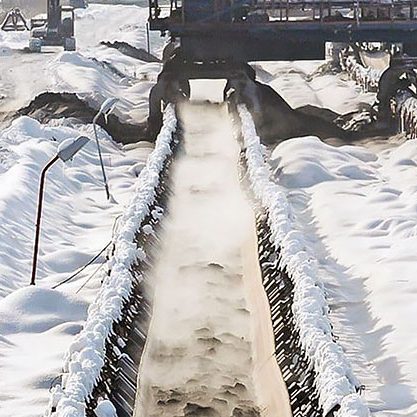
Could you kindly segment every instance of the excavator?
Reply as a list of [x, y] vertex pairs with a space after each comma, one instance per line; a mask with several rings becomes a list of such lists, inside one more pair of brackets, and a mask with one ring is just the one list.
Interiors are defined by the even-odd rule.
[[71, 5], [66, 6], [62, 5], [60, 0], [48, 0], [47, 5], [47, 11], [46, 18], [32, 18], [29, 23], [20, 9], [14, 9], [9, 11], [1, 25], [0, 29], [4, 31], [19, 31], [30, 30], [31, 36], [29, 43], [29, 50], [32, 52], [41, 52], [42, 46], [57, 46], [62, 47], [67, 51], [74, 51], [76, 48], [76, 41], [74, 35], [74, 7]]

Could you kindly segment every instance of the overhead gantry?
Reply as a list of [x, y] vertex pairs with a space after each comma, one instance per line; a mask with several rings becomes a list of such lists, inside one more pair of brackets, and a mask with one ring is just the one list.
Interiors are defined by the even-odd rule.
[[330, 42], [340, 47], [359, 42], [379, 42], [402, 45], [402, 52], [417, 57], [417, 5], [414, 0], [392, 0], [384, 3], [366, 0], [334, 0], [330, 1], [316, 0], [307, 1], [295, 0], [149, 0], [149, 21], [150, 29], [169, 36], [179, 47], [174, 49], [173, 42], [167, 49], [166, 60], [157, 85], [150, 98], [149, 135], [154, 138], [161, 124], [161, 103], [180, 99], [187, 96], [188, 80], [196, 78], [225, 78], [234, 85], [239, 84], [247, 94], [254, 79], [247, 67], [248, 62], [260, 61], [321, 60], [325, 58], [325, 43]]

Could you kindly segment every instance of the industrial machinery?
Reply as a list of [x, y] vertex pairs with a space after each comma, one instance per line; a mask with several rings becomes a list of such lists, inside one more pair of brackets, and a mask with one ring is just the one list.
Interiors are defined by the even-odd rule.
[[5, 19], [0, 28], [6, 31], [14, 31], [31, 30], [31, 37], [29, 43], [29, 50], [32, 52], [41, 52], [42, 46], [61, 46], [67, 51], [74, 51], [76, 48], [76, 41], [74, 35], [74, 8], [71, 6], [65, 6], [61, 5], [60, 0], [48, 0], [47, 7], [47, 13], [46, 18], [33, 18], [30, 22], [30, 28], [20, 9], [14, 9], [7, 14]]
[[20, 10], [21, 9], [15, 8], [8, 13], [5, 18], [0, 27], [0, 29], [7, 32], [10, 31], [23, 31], [30, 30], [28, 26], [27, 21]]
[[183, 53], [195, 60], [226, 60], [243, 61], [309, 59], [323, 59], [325, 42], [353, 43], [358, 42], [380, 42], [403, 43], [405, 53], [414, 52], [417, 44], [417, 6], [413, 0], [390, 0], [386, 1], [364, 0], [184, 0], [170, 0], [168, 4], [159, 3], [159, 0], [150, 0], [150, 29], [168, 33], [172, 36], [180, 39]]
[[29, 49], [33, 52], [40, 52], [43, 45], [44, 46], [62, 46], [67, 51], [74, 51], [76, 48], [76, 41], [74, 35], [74, 9], [70, 6], [63, 6], [60, 4], [60, 0], [48, 0], [47, 19], [31, 19], [31, 38], [29, 42]]
[[150, 113], [149, 124], [151, 137], [159, 125], [161, 100], [171, 101], [186, 94], [186, 83], [193, 78], [227, 78], [229, 87], [241, 89], [241, 94], [256, 96], [256, 87], [247, 65], [250, 61], [309, 60], [320, 60], [325, 58], [325, 44], [330, 41], [340, 49], [349, 44], [365, 42], [384, 42], [390, 44], [401, 44], [403, 52], [411, 56], [417, 56], [417, 5], [414, 0], [149, 0], [149, 30], [160, 31], [162, 35], [169, 34], [172, 40], [179, 41], [179, 47], [171, 53], [171, 59], [166, 62], [150, 100]]

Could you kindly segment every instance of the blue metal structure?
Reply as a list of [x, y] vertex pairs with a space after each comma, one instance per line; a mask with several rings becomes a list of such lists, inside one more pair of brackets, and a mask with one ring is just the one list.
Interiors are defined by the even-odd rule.
[[293, 0], [181, 0], [169, 0], [166, 4], [156, 0], [149, 0], [149, 14], [150, 29], [160, 31], [164, 34], [168, 31], [171, 36], [180, 39], [182, 53], [193, 60], [199, 61], [228, 60], [244, 62], [262, 60], [323, 59], [325, 42], [351, 43], [356, 42], [379, 42], [402, 43], [405, 49], [413, 54], [417, 40], [417, 5], [414, 0], [374, 0], [370, 1], [358, 0], [313, 0], [309, 1]]
[[[160, 31], [163, 36], [169, 33], [172, 39], [179, 40], [179, 47], [174, 50], [171, 43], [170, 53], [165, 54], [166, 62], [156, 85], [151, 91], [148, 127], [149, 136], [154, 139], [162, 123], [161, 104], [184, 99], [190, 94], [188, 80], [198, 78], [227, 78], [225, 96], [251, 104], [254, 109], [258, 109], [265, 88], [257, 82], [255, 72], [247, 63], [257, 61], [321, 60], [325, 58], [325, 42], [338, 43], [341, 50], [350, 44], [374, 42], [402, 45], [402, 51], [411, 56], [417, 56], [417, 0], [149, 0], [149, 25], [151, 30]], [[398, 66], [390, 68], [384, 76], [380, 104], [380, 119], [387, 118], [385, 109], [389, 109], [390, 95], [401, 82], [400, 78], [405, 70], [411, 73], [411, 69], [401, 66], [401, 58]]]

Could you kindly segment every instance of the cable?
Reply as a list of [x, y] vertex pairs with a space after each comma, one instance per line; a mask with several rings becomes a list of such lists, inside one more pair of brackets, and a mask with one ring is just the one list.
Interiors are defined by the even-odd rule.
[[113, 241], [109, 241], [103, 249], [86, 264], [82, 267], [76, 272], [69, 277], [62, 281], [52, 286], [52, 289], [55, 289], [63, 284], [68, 282], [74, 278], [78, 275], [90, 265], [98, 258], [99, 258], [102, 253], [109, 247], [112, 242]]
[[78, 294], [87, 284], [95, 275], [105, 264], [107, 262], [103, 262], [103, 263], [99, 265], [96, 269], [87, 279], [80, 287], [75, 293]]
[[[69, 277], [62, 281], [52, 286], [52, 290], [57, 288], [63, 284], [68, 282], [77, 276], [90, 265], [111, 245], [112, 241], [111, 239], [111, 241], [107, 243], [105, 247], [95, 256], [86, 264], [82, 267], [76, 272]], [[119, 214], [115, 219], [113, 223], [112, 230], [112, 236], [114, 236], [117, 231], [117, 227], [118, 221], [122, 215], [123, 214]], [[99, 268], [94, 272], [92, 276], [90, 276], [84, 284], [86, 284], [95, 274], [101, 267], [104, 264], [101, 264]], [[76, 292], [78, 293], [81, 289], [82, 287]]]

